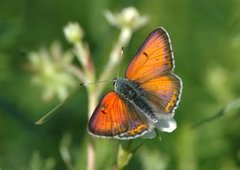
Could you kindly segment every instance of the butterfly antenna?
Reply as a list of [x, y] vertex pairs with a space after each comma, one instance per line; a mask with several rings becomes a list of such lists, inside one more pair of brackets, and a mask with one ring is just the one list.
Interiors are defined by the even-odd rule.
[[121, 56], [120, 61], [118, 65], [117, 72], [117, 79], [119, 77], [120, 69], [121, 63], [122, 65], [123, 55], [124, 47], [122, 47], [120, 56], [120, 58]]
[[102, 80], [104, 81], [99, 81], [88, 83], [81, 83], [80, 86], [84, 86], [93, 85], [104, 83], [112, 82], [114, 80]]
[[[113, 79], [107, 80], [98, 81], [89, 83], [81, 83], [80, 86], [83, 86], [94, 85], [102, 83], [115, 82], [116, 80], [114, 77]], [[121, 52], [120, 61], [118, 65], [117, 72], [117, 79], [119, 76], [120, 68], [123, 58], [123, 53], [124, 47], [122, 47]]]

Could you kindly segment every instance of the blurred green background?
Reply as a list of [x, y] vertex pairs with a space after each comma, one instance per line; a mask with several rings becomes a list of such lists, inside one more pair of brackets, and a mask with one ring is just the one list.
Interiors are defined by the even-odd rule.
[[[240, 0], [204, 0], [200, 1], [186, 0], [177, 1], [161, 0], [124, 0], [120, 1], [108, 0], [96, 1], [90, 0], [86, 1], [46, 0], [0, 0], [0, 170], [27, 169], [31, 170], [50, 169], [68, 169], [61, 157], [59, 151], [63, 139], [70, 140], [69, 148], [74, 166], [80, 169], [86, 169], [87, 112], [87, 96], [85, 90], [81, 90], [78, 96], [53, 119], [42, 126], [38, 126], [33, 123], [52, 107], [60, 101], [56, 99], [46, 103], [41, 100], [41, 88], [32, 85], [30, 80], [32, 75], [25, 67], [28, 62], [27, 56], [29, 51], [37, 51], [41, 46], [49, 47], [52, 42], [56, 40], [60, 41], [64, 49], [71, 48], [63, 36], [63, 27], [70, 21], [79, 22], [85, 33], [84, 39], [89, 45], [97, 72], [103, 70], [113, 44], [116, 40], [119, 30], [109, 25], [103, 15], [104, 10], [109, 10], [115, 12], [121, 11], [124, 7], [133, 6], [137, 8], [141, 15], [147, 15], [151, 18], [148, 24], [134, 33], [131, 42], [125, 49], [125, 60], [121, 68], [123, 72], [126, 68], [127, 64], [147, 35], [156, 27], [163, 26], [170, 34], [173, 46], [176, 66], [175, 73], [181, 77], [184, 85], [182, 99], [176, 113], [178, 128], [171, 134], [161, 133], [162, 140], [155, 139], [146, 141], [144, 145], [135, 153], [126, 170], [134, 169], [149, 170], [215, 170], [240, 170], [240, 120], [238, 108], [227, 112], [221, 117], [196, 128], [191, 128], [194, 124], [214, 114], [227, 104], [240, 96]], [[102, 170], [111, 169], [116, 162], [117, 140], [97, 139], [96, 145], [97, 157], [97, 169]], [[110, 84], [106, 90], [112, 89]]]

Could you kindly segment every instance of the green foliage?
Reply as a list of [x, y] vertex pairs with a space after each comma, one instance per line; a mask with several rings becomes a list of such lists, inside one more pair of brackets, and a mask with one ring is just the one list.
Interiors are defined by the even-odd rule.
[[53, 158], [49, 158], [45, 160], [41, 160], [43, 159], [41, 158], [39, 152], [34, 152], [31, 159], [30, 160], [29, 168], [26, 169], [31, 170], [53, 170], [55, 165], [55, 162]]

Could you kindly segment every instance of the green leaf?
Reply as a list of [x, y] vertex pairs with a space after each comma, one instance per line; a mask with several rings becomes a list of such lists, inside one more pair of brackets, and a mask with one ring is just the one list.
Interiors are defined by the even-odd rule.
[[40, 125], [46, 122], [53, 117], [67, 104], [75, 97], [79, 90], [81, 86], [77, 86], [69, 95], [69, 96], [57, 105], [51, 110], [48, 112], [42, 117], [37, 121], [36, 120], [35, 124]]

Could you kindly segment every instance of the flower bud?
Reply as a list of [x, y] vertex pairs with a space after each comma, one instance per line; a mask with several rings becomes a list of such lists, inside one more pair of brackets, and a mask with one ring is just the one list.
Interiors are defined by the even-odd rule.
[[108, 22], [112, 25], [120, 28], [121, 29], [125, 28], [129, 29], [133, 31], [146, 24], [148, 20], [148, 17], [146, 16], [140, 16], [140, 15], [136, 8], [132, 7], [130, 7], [123, 9], [120, 13], [116, 14], [112, 14], [110, 11], [106, 11], [105, 14], [105, 16]]
[[63, 31], [64, 31], [65, 36], [68, 42], [73, 43], [75, 43], [81, 40], [84, 35], [83, 31], [79, 24], [75, 22], [76, 23], [71, 22], [69, 23], [67, 23], [69, 24], [65, 26]]

